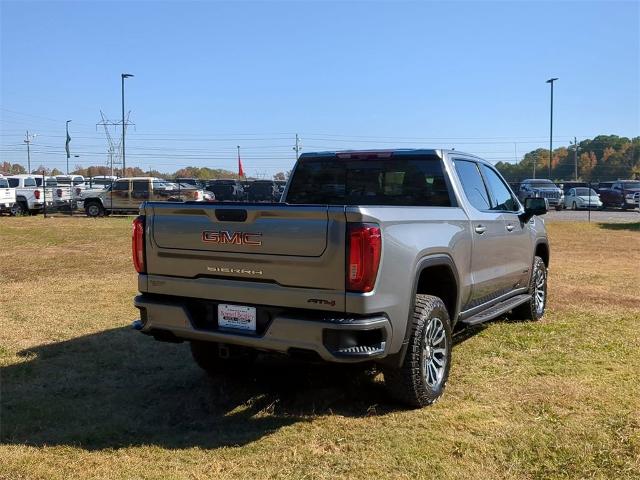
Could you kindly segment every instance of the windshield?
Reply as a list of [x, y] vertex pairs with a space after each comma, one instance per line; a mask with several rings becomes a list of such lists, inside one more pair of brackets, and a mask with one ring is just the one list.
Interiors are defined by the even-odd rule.
[[597, 194], [593, 189], [585, 188], [576, 188], [575, 191], [575, 195], [578, 196], [597, 196]]
[[289, 203], [296, 203], [342, 205], [392, 205], [415, 206], [452, 206], [441, 160], [435, 155], [413, 156], [408, 157], [398, 156], [390, 159], [344, 160], [333, 158], [313, 158], [301, 160], [295, 170], [286, 200]]

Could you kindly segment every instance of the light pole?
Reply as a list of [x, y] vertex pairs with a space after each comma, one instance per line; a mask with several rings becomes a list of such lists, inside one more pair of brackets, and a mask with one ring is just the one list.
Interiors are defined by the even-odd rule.
[[69, 145], [70, 141], [69, 130], [68, 126], [69, 124], [72, 120], [67, 120], [66, 123], [66, 141], [65, 145], [66, 153], [66, 174], [69, 175], [69, 167], [70, 149]]
[[126, 128], [125, 121], [125, 104], [124, 89], [125, 79], [135, 76], [133, 74], [123, 73], [121, 76], [121, 89], [122, 111], [122, 154], [123, 172], [123, 176], [127, 177], [126, 176], [126, 169], [125, 146], [125, 132]]
[[548, 178], [551, 179], [551, 174], [552, 152], [553, 126], [553, 92], [554, 82], [559, 78], [550, 78], [545, 82], [550, 84], [551, 88], [550, 107], [550, 134], [549, 153], [550, 155], [548, 165]]

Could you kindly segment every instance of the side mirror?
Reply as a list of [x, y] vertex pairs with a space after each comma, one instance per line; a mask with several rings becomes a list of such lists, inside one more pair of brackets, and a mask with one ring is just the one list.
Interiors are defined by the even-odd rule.
[[548, 210], [548, 201], [546, 198], [538, 197], [532, 198], [526, 198], [524, 204], [524, 212], [519, 215], [520, 220], [524, 223], [528, 222], [533, 216], [537, 216], [546, 214]]

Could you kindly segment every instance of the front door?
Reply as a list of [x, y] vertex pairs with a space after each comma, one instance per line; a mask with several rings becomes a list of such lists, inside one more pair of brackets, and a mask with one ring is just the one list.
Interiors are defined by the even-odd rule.
[[111, 191], [108, 194], [111, 204], [111, 208], [115, 210], [126, 210], [129, 208], [130, 200], [130, 181], [127, 179], [120, 179], [113, 183]]
[[485, 164], [480, 164], [480, 169], [491, 198], [491, 211], [500, 212], [500, 216], [504, 224], [504, 234], [500, 237], [499, 242], [496, 246], [502, 256], [506, 285], [509, 290], [525, 287], [528, 283], [532, 262], [533, 242], [528, 224], [521, 222], [519, 215], [522, 211], [519, 203], [504, 180], [495, 169]]
[[462, 309], [469, 309], [498, 297], [510, 290], [511, 282], [507, 277], [507, 262], [502, 248], [507, 232], [503, 212], [491, 210], [491, 198], [479, 169], [478, 163], [470, 160], [454, 159], [454, 163], [468, 203], [470, 207], [468, 210], [471, 224], [472, 245], [471, 274], [473, 286], [470, 297]]

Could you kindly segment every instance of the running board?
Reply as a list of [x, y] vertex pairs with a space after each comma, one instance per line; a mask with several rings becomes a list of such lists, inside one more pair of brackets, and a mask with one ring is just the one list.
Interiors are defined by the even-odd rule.
[[530, 294], [521, 294], [501, 302], [466, 319], [461, 321], [463, 324], [471, 326], [486, 322], [506, 313], [518, 306], [530, 300], [531, 296]]

